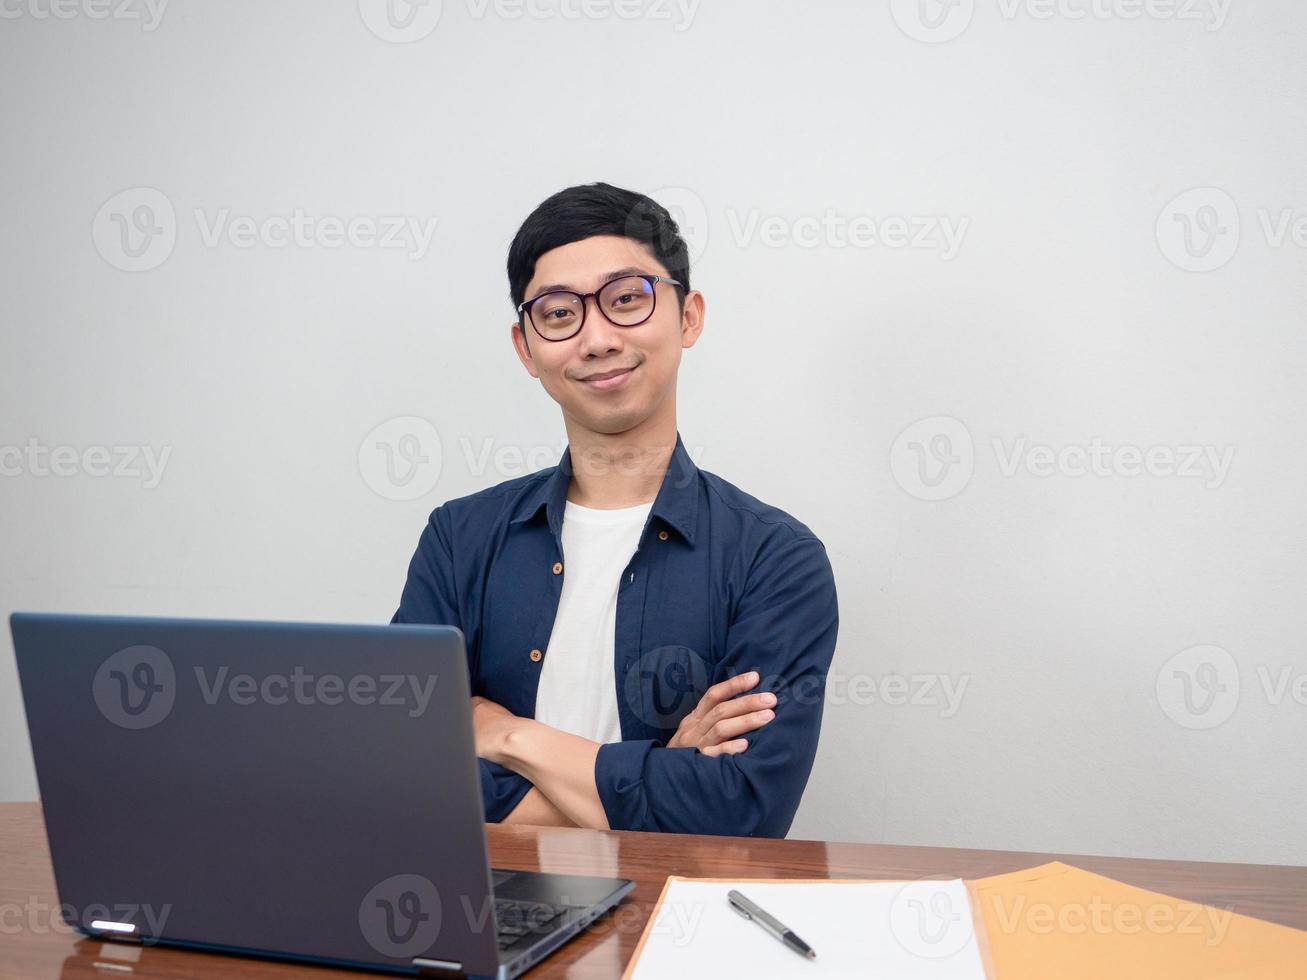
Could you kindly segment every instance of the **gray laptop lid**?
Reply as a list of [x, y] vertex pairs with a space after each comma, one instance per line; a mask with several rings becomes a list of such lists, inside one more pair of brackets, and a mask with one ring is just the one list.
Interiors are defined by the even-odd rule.
[[75, 910], [78, 928], [93, 932], [132, 927], [142, 936], [263, 953], [413, 970], [415, 957], [460, 964], [466, 973], [494, 975], [499, 965], [462, 634], [456, 628], [429, 626], [330, 626], [283, 623], [14, 614], [11, 625], [60, 900]]

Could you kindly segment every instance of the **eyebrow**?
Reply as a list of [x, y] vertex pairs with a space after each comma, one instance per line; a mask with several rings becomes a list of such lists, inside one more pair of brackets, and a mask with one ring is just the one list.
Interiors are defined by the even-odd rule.
[[[607, 273], [601, 282], [600, 286], [617, 279], [635, 275], [653, 275], [635, 267], [627, 267]], [[533, 296], [529, 298], [528, 302], [550, 292], [559, 291], [583, 292], [567, 284], [555, 283], [540, 287]]]

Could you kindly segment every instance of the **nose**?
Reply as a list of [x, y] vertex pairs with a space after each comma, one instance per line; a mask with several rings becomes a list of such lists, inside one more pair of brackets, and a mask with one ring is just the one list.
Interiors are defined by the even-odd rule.
[[[600, 310], [598, 296], [591, 296], [584, 301], [587, 305], [580, 335], [582, 356], [591, 353], [601, 353], [621, 349], [622, 345], [621, 333], [625, 328], [613, 324]], [[588, 306], [593, 302], [593, 310]]]

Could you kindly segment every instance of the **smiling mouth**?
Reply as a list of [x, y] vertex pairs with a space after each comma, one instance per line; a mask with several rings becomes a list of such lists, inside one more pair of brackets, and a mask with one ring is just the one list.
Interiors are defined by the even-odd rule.
[[601, 375], [594, 375], [581, 379], [583, 383], [590, 387], [602, 390], [622, 385], [638, 366], [637, 365], [630, 368], [622, 369], [612, 372], [606, 372]]
[[591, 375], [582, 380], [591, 381], [598, 381], [607, 380], [633, 370], [633, 368], [626, 368], [624, 369], [619, 369], [601, 374]]
[[605, 371], [604, 374], [593, 374], [588, 376], [588, 378], [582, 378], [583, 382], [595, 383], [596, 382], [609, 382], [615, 378], [621, 378], [622, 375], [630, 374], [630, 372], [635, 370], [635, 367], [622, 367], [615, 371]]

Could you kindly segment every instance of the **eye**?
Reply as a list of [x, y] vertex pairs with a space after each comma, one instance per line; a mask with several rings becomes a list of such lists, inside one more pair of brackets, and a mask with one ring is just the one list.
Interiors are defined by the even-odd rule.
[[574, 318], [577, 313], [575, 299], [565, 294], [546, 294], [537, 300], [533, 310], [533, 314], [537, 322], [547, 322], [562, 323]]

